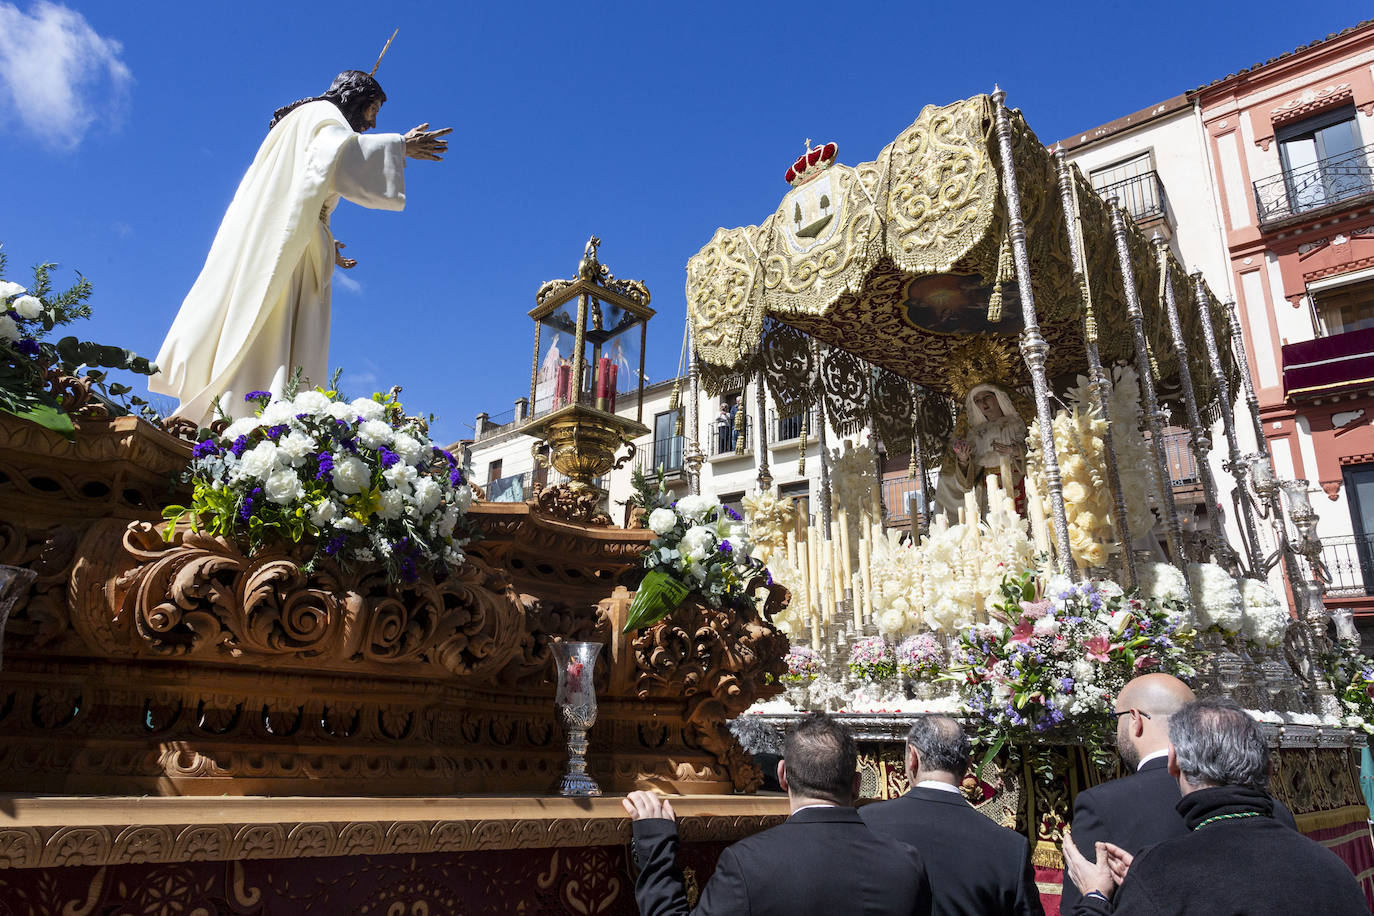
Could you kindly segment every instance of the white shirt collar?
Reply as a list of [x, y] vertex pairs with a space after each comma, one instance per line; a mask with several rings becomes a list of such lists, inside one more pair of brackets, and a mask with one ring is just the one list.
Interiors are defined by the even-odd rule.
[[793, 814], [810, 809], [818, 808], [839, 807], [839, 806], [833, 803], [825, 803], [823, 802], [810, 804], [800, 807], [790, 813]]
[[1137, 771], [1139, 771], [1146, 763], [1159, 758], [1168, 756], [1168, 749], [1166, 749], [1154, 752], [1141, 758], [1137, 766]]
[[934, 789], [962, 795], [960, 787], [946, 782], [935, 780], [924, 780], [916, 784], [916, 788], [921, 788]]

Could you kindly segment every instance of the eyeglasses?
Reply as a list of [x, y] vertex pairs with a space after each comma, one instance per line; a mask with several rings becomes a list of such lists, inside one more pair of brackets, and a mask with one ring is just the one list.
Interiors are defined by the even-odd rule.
[[1128, 715], [1133, 712], [1138, 714], [1143, 718], [1148, 719], [1152, 718], [1149, 714], [1139, 710], [1131, 709], [1124, 710], [1111, 713], [1115, 717], [1119, 717], [1124, 715]]

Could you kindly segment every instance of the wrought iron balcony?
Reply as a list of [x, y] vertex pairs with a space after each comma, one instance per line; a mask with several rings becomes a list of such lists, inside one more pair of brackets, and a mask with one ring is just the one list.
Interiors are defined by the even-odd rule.
[[736, 456], [738, 444], [743, 441], [746, 454], [753, 454], [753, 421], [747, 415], [742, 423], [743, 429], [737, 432], [732, 421], [726, 424], [716, 420], [708, 437], [708, 457], [712, 458]]
[[1106, 185], [1097, 191], [1105, 201], [1115, 197], [1124, 210], [1138, 223], [1145, 223], [1151, 220], [1160, 219], [1166, 216], [1164, 189], [1157, 172], [1153, 170]]
[[660, 466], [669, 479], [682, 474], [684, 466], [684, 436], [673, 436], [656, 440], [651, 443], [639, 446], [635, 460], [636, 467], [651, 477]]
[[1300, 214], [1356, 199], [1374, 193], [1374, 168], [1371, 164], [1374, 144], [1328, 158], [1254, 182], [1254, 190], [1260, 224], [1277, 222]]
[[1331, 597], [1374, 597], [1374, 537], [1365, 533], [1335, 537], [1324, 537], [1322, 544], [1322, 561], [1328, 577], [1327, 595]]
[[888, 526], [905, 526], [910, 524], [912, 513], [921, 511], [919, 494], [920, 484], [919, 479], [903, 477], [885, 477], [881, 482], [881, 492]]
[[[802, 413], [783, 416], [779, 416], [776, 411], [770, 411], [770, 430], [773, 434], [768, 444], [772, 446], [785, 444], [799, 439], [802, 427]], [[815, 409], [807, 410], [806, 419], [806, 427], [809, 437], [812, 442], [816, 441], [817, 433], [816, 422], [817, 418]]]

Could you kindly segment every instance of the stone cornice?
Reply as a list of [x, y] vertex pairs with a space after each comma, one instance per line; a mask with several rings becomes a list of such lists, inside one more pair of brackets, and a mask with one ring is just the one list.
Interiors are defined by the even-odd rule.
[[[135, 798], [17, 797], [0, 797], [0, 868], [115, 865], [134, 862], [214, 861], [617, 845], [630, 841], [630, 827], [619, 798], [573, 799], [554, 797], [410, 798]], [[788, 815], [788, 800], [781, 796], [692, 796], [672, 799], [684, 842], [731, 842], [781, 822]]]

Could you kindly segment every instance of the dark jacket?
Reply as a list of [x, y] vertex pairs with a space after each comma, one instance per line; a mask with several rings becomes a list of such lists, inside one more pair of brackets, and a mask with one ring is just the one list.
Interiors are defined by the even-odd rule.
[[[849, 914], [868, 916], [924, 916], [931, 912], [931, 893], [920, 854], [912, 847], [872, 833], [852, 807], [821, 807], [797, 811], [782, 824], [735, 843], [723, 851], [693, 913], [703, 916], [791, 916]], [[633, 821], [635, 859], [640, 871], [634, 894], [642, 916], [674, 916], [689, 913], [682, 876], [675, 863], [678, 841], [675, 823], [664, 818]]]
[[[1186, 835], [1188, 830], [1176, 807], [1182, 795], [1177, 782], [1168, 772], [1166, 756], [1147, 761], [1137, 772], [1080, 792], [1076, 797], [1071, 824], [1073, 843], [1089, 861], [1095, 860], [1095, 843], [1101, 841], [1114, 843], [1133, 855], [1145, 848], [1172, 838]], [[1064, 872], [1061, 912], [1069, 913], [1082, 895]], [[1297, 830], [1291, 812], [1280, 803], [1275, 802], [1274, 816], [1280, 823]]]
[[1043, 912], [1032, 866], [1028, 841], [1023, 835], [998, 825], [972, 807], [960, 794], [929, 788], [915, 787], [898, 799], [864, 806], [859, 815], [878, 834], [892, 837], [916, 848], [921, 856], [932, 888], [934, 916], [1042, 916]]
[[1183, 797], [1176, 806], [1189, 833], [1167, 840], [1138, 854], [1111, 904], [1093, 898], [1083, 898], [1071, 912], [1074, 916], [1110, 913], [1121, 916], [1285, 916], [1310, 913], [1325, 916], [1367, 916], [1369, 911], [1361, 888], [1347, 865], [1330, 851], [1272, 817], [1273, 799], [1259, 790], [1237, 786], [1200, 789]]

